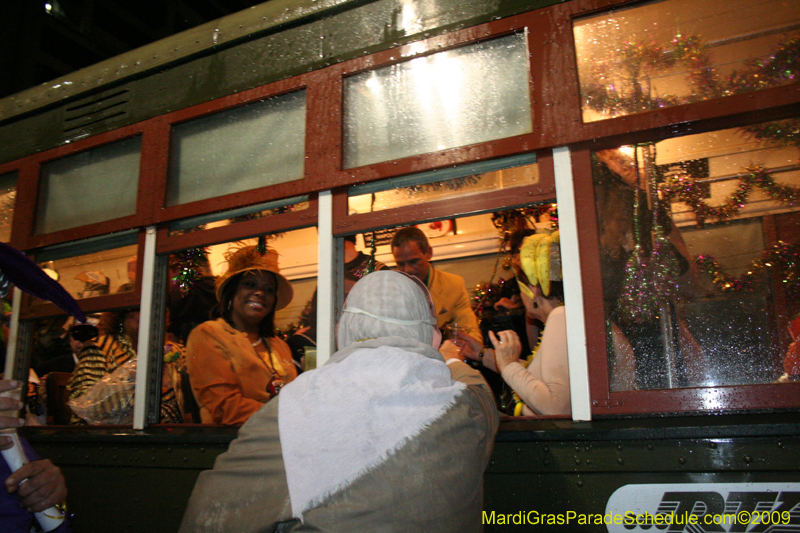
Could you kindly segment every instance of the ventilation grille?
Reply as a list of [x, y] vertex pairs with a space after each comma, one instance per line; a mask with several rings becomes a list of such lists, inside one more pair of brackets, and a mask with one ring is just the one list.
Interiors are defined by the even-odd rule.
[[69, 134], [82, 129], [93, 129], [97, 126], [114, 123], [124, 119], [128, 115], [129, 97], [129, 89], [123, 88], [95, 95], [69, 105], [64, 111], [63, 132]]

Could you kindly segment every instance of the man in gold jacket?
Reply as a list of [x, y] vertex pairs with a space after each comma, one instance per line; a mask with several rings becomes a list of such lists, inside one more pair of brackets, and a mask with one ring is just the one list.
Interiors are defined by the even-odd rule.
[[476, 359], [479, 353], [466, 353], [470, 351], [479, 351], [483, 344], [482, 337], [477, 317], [472, 309], [463, 278], [434, 268], [430, 263], [433, 251], [425, 235], [419, 228], [413, 226], [400, 229], [394, 236], [391, 245], [392, 251], [398, 270], [415, 277], [426, 284], [436, 308], [438, 326], [442, 329], [453, 323], [466, 328], [467, 333], [476, 341], [470, 344], [458, 343], [465, 355]]

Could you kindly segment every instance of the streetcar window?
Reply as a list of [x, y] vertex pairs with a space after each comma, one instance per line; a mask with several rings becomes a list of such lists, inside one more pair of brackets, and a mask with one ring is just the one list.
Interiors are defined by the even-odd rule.
[[[228, 275], [229, 267], [243, 273], [254, 264], [252, 260], [263, 256], [254, 249], [260, 245], [258, 237], [172, 252], [169, 256], [166, 333], [164, 343], [163, 379], [171, 381], [184, 422], [221, 425], [240, 424], [252, 413], [256, 402], [266, 403], [280, 387], [267, 390], [273, 381], [290, 382], [302, 367], [302, 360], [294, 361], [286, 340], [299, 329], [308, 327], [308, 309], [316, 288], [318, 236], [315, 227], [270, 234], [261, 239], [268, 252], [262, 266], [272, 268], [276, 260], [279, 274], [273, 287], [267, 279]], [[275, 337], [256, 337], [254, 348], [262, 360], [237, 345], [224, 345], [221, 350], [209, 347], [208, 340], [216, 328], [230, 331], [242, 321], [259, 313], [259, 297], [255, 293], [260, 289], [265, 295], [263, 305], [274, 296], [274, 306], [257, 322], [262, 323], [270, 314]], [[221, 401], [231, 388], [237, 391], [233, 396], [242, 400]], [[267, 373], [275, 371], [275, 379], [267, 379]], [[241, 301], [236, 298], [241, 286], [243, 297]], [[291, 299], [286, 291], [286, 283], [291, 287]], [[224, 304], [220, 307], [217, 298], [220, 293]]]
[[135, 291], [138, 261], [137, 232], [133, 231], [111, 236], [45, 248], [37, 252], [37, 261], [45, 267], [48, 274], [59, 282], [74, 298], [79, 299]]
[[141, 136], [131, 138], [46, 163], [42, 167], [39, 202], [36, 224], [36, 234], [42, 234], [102, 222], [134, 214], [136, 210], [141, 146]]
[[17, 172], [11, 172], [6, 174], [0, 175], [0, 242], [9, 242], [11, 238], [11, 231], [16, 198], [17, 182]]
[[349, 190], [349, 213], [366, 213], [440, 200], [452, 199], [515, 187], [537, 184], [540, 180], [539, 169], [535, 154], [527, 154], [517, 157], [431, 172], [387, 180], [377, 183], [354, 187]]
[[800, 312], [796, 257], [800, 251], [800, 214], [797, 203], [800, 186], [799, 148], [790, 140], [796, 119], [680, 137], [593, 153], [593, 172], [600, 232], [599, 241], [606, 316], [610, 329], [620, 327], [633, 349], [634, 361], [616, 361], [612, 352], [609, 359], [611, 390], [655, 389], [753, 384], [795, 380], [800, 368], [787, 357], [791, 319]]
[[781, 57], [791, 57], [791, 41], [796, 39], [800, 13], [792, 2], [781, 0], [734, 0], [723, 2], [708, 0], [670, 0], [647, 3], [626, 9], [620, 8], [574, 21], [574, 32], [584, 121], [589, 122], [797, 82], [790, 70], [784, 68]]
[[55, 316], [35, 322], [31, 360], [32, 373], [29, 377], [27, 412], [35, 417], [38, 423], [61, 425], [131, 425], [132, 421], [138, 353], [139, 322], [140, 314], [137, 307], [89, 314], [87, 324], [77, 324], [72, 317]]
[[246, 221], [278, 215], [284, 213], [296, 211], [303, 211], [309, 209], [309, 201], [308, 196], [301, 196], [237, 209], [208, 214], [172, 222], [169, 228], [169, 236], [180, 235], [191, 232], [226, 226]]
[[345, 167], [350, 168], [528, 133], [532, 131], [529, 79], [529, 65], [525, 34], [519, 33], [438, 53], [351, 76], [345, 80], [344, 109]]
[[171, 145], [167, 200], [167, 205], [178, 205], [290, 181], [302, 179], [304, 175], [306, 104], [304, 89], [173, 126]]

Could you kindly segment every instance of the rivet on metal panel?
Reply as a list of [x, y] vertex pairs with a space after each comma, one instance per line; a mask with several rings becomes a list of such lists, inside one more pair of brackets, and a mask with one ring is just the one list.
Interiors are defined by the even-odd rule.
[[686, 463], [686, 459], [683, 457], [679, 457], [678, 460], [679, 464], [683, 464], [682, 465]]
[[576, 482], [578, 487], [583, 487], [584, 483], [584, 482], [580, 480]]
[[653, 444], [649, 443], [648, 443], [646, 447], [647, 447], [647, 449], [652, 451], [654, 448]]
[[549, 446], [545, 446], [544, 445], [543, 450], [545, 453], [549, 453], [550, 449], [549, 450]]
[[785, 445], [784, 444], [782, 441], [778, 441], [777, 446], [780, 448], [784, 448]]
[[753, 461], [752, 457], [748, 456], [745, 456], [744, 458], [744, 462], [747, 464], [751, 464]]
[[579, 446], [575, 446], [575, 452], [579, 452], [580, 451], [580, 447]]
[[617, 450], [621, 451], [623, 450], [623, 446], [620, 444], [617, 445]]
[[575, 462], [576, 465], [580, 465], [581, 464], [581, 460], [580, 459], [576, 459]]
[[587, 459], [586, 462], [587, 465], [590, 465], [592, 461], [590, 460], [592, 459]]
[[624, 462], [623, 458], [619, 457], [616, 460], [617, 464], [620, 465], [624, 464]]

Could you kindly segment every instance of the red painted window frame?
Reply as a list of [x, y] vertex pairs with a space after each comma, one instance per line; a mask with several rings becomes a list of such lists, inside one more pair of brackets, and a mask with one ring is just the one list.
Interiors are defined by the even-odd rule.
[[[574, 187], [578, 208], [578, 220], [593, 413], [598, 416], [663, 412], [722, 411], [732, 409], [800, 408], [800, 384], [786, 384], [609, 393], [604, 319], [594, 302], [601, 301], [596, 219], [588, 153], [593, 149], [678, 134], [800, 115], [800, 84], [787, 86], [583, 124], [571, 21], [576, 17], [633, 3], [610, 0], [575, 0], [499, 20], [377, 53], [154, 118], [1, 165], [0, 172], [19, 171], [19, 181], [11, 245], [26, 250], [154, 224], [159, 224], [158, 254], [244, 234], [255, 234], [314, 224], [316, 205], [305, 215], [298, 212], [232, 226], [200, 237], [167, 237], [165, 224], [178, 219], [325, 190], [335, 190], [335, 235], [342, 235], [366, 229], [466, 214], [463, 209], [481, 211], [520, 204], [517, 197], [500, 190], [470, 204], [441, 201], [426, 206], [350, 217], [346, 216], [346, 186], [532, 151], [543, 153], [554, 146], [569, 146], [573, 152]], [[342, 120], [343, 80], [348, 75], [522, 30], [527, 32], [531, 69], [530, 86], [534, 128], [530, 134], [350, 169], [342, 169]], [[178, 206], [164, 206], [171, 125], [240, 105], [300, 89], [307, 90], [306, 164], [305, 179]], [[41, 163], [132, 136], [142, 134], [142, 159], [136, 214], [100, 224], [37, 236], [32, 233]], [[139, 291], [125, 295], [113, 295], [81, 301], [88, 309], [124, 306], [129, 298], [138, 304]], [[540, 193], [528, 189], [530, 203], [547, 200], [548, 191]]]

